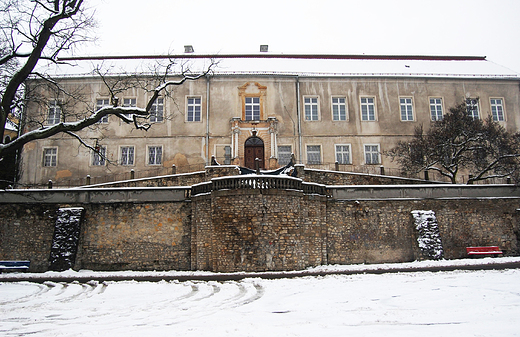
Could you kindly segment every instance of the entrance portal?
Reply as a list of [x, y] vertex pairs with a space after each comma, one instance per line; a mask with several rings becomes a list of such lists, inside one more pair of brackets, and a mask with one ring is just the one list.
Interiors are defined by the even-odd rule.
[[256, 136], [252, 136], [246, 140], [245, 145], [245, 153], [244, 158], [245, 164], [244, 162], [245, 167], [252, 169], [256, 169], [255, 163], [255, 159], [258, 158], [259, 160], [259, 167], [263, 169], [264, 168], [264, 143], [261, 138]]

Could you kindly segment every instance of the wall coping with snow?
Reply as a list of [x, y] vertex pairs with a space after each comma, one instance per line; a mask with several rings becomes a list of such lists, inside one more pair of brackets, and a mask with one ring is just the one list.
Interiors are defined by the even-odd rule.
[[[156, 202], [183, 201], [189, 199], [192, 187], [187, 186], [179, 187], [140, 187], [72, 189], [21, 189], [5, 190], [0, 192], [0, 203], [35, 203], [78, 204], [101, 203], [136, 202]], [[520, 187], [513, 185], [461, 185], [445, 184], [443, 185], [358, 185], [326, 186], [329, 197], [334, 200], [410, 200], [433, 199], [475, 199], [498, 198], [520, 198]]]
[[98, 188], [80, 189], [76, 188], [66, 189], [21, 189], [5, 190], [0, 192], [0, 204], [5, 203], [27, 203], [84, 204], [93, 203], [150, 202], [184, 201], [189, 197], [190, 187], [146, 187], [124, 188]]
[[444, 184], [442, 185], [369, 185], [335, 186], [327, 186], [331, 198], [337, 200], [410, 200], [433, 199], [475, 199], [498, 198], [520, 198], [520, 186], [503, 184], [497, 185], [472, 185]]

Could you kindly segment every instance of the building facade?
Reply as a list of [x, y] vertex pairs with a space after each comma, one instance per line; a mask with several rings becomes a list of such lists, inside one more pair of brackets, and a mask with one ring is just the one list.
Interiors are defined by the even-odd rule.
[[[476, 118], [484, 119], [490, 116], [511, 131], [520, 131], [520, 79], [514, 74], [479, 74], [477, 69], [473, 74], [457, 74], [457, 66], [451, 74], [433, 73], [374, 73], [368, 74], [336, 72], [221, 71], [183, 84], [163, 93], [152, 105], [149, 131], [139, 130], [115, 116], [109, 116], [95, 126], [71, 135], [59, 135], [29, 143], [23, 150], [22, 185], [36, 185], [69, 180], [81, 185], [87, 175], [92, 177], [155, 170], [160, 174], [170, 172], [172, 165], [189, 170], [202, 169], [214, 156], [219, 163], [273, 169], [286, 164], [293, 153], [298, 163], [313, 167], [329, 167], [337, 162], [345, 171], [358, 167], [387, 168], [397, 167], [383, 154], [401, 140], [411, 137], [418, 126], [427, 126], [439, 119], [453, 107], [465, 101], [471, 109], [467, 110]], [[105, 81], [96, 76], [59, 76], [62, 85], [81, 94], [82, 99], [67, 105], [69, 99], [51, 91], [41, 90], [42, 97], [47, 97], [46, 104], [29, 104], [26, 116], [38, 116], [44, 125], [74, 121], [83, 114], [114, 103]], [[144, 107], [151, 96], [150, 91], [134, 86], [118, 91], [117, 96], [120, 105]], [[89, 147], [81, 145], [76, 136], [80, 137]], [[322, 64], [332, 60], [309, 60]]]

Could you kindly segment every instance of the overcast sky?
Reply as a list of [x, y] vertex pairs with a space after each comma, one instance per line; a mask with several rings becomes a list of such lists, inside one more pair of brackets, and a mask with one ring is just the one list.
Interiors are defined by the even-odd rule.
[[184, 53], [184, 45], [193, 45], [196, 53], [257, 53], [261, 44], [267, 44], [271, 53], [405, 54], [442, 55], [464, 55], [487, 56], [488, 60], [520, 73], [520, 0], [313, 0], [264, 0], [260, 1], [214, 0], [140, 0], [87, 0], [88, 4], [94, 8], [99, 26], [97, 33], [97, 45], [81, 50], [79, 54], [96, 55], [121, 55]]

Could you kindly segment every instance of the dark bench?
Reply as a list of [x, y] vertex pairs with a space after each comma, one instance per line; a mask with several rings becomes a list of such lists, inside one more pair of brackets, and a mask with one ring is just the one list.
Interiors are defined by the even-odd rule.
[[491, 255], [498, 255], [503, 253], [498, 246], [485, 246], [483, 247], [467, 247], [466, 249], [468, 256], [472, 256]]
[[30, 265], [30, 261], [0, 261], [0, 271], [26, 271], [28, 270]]

